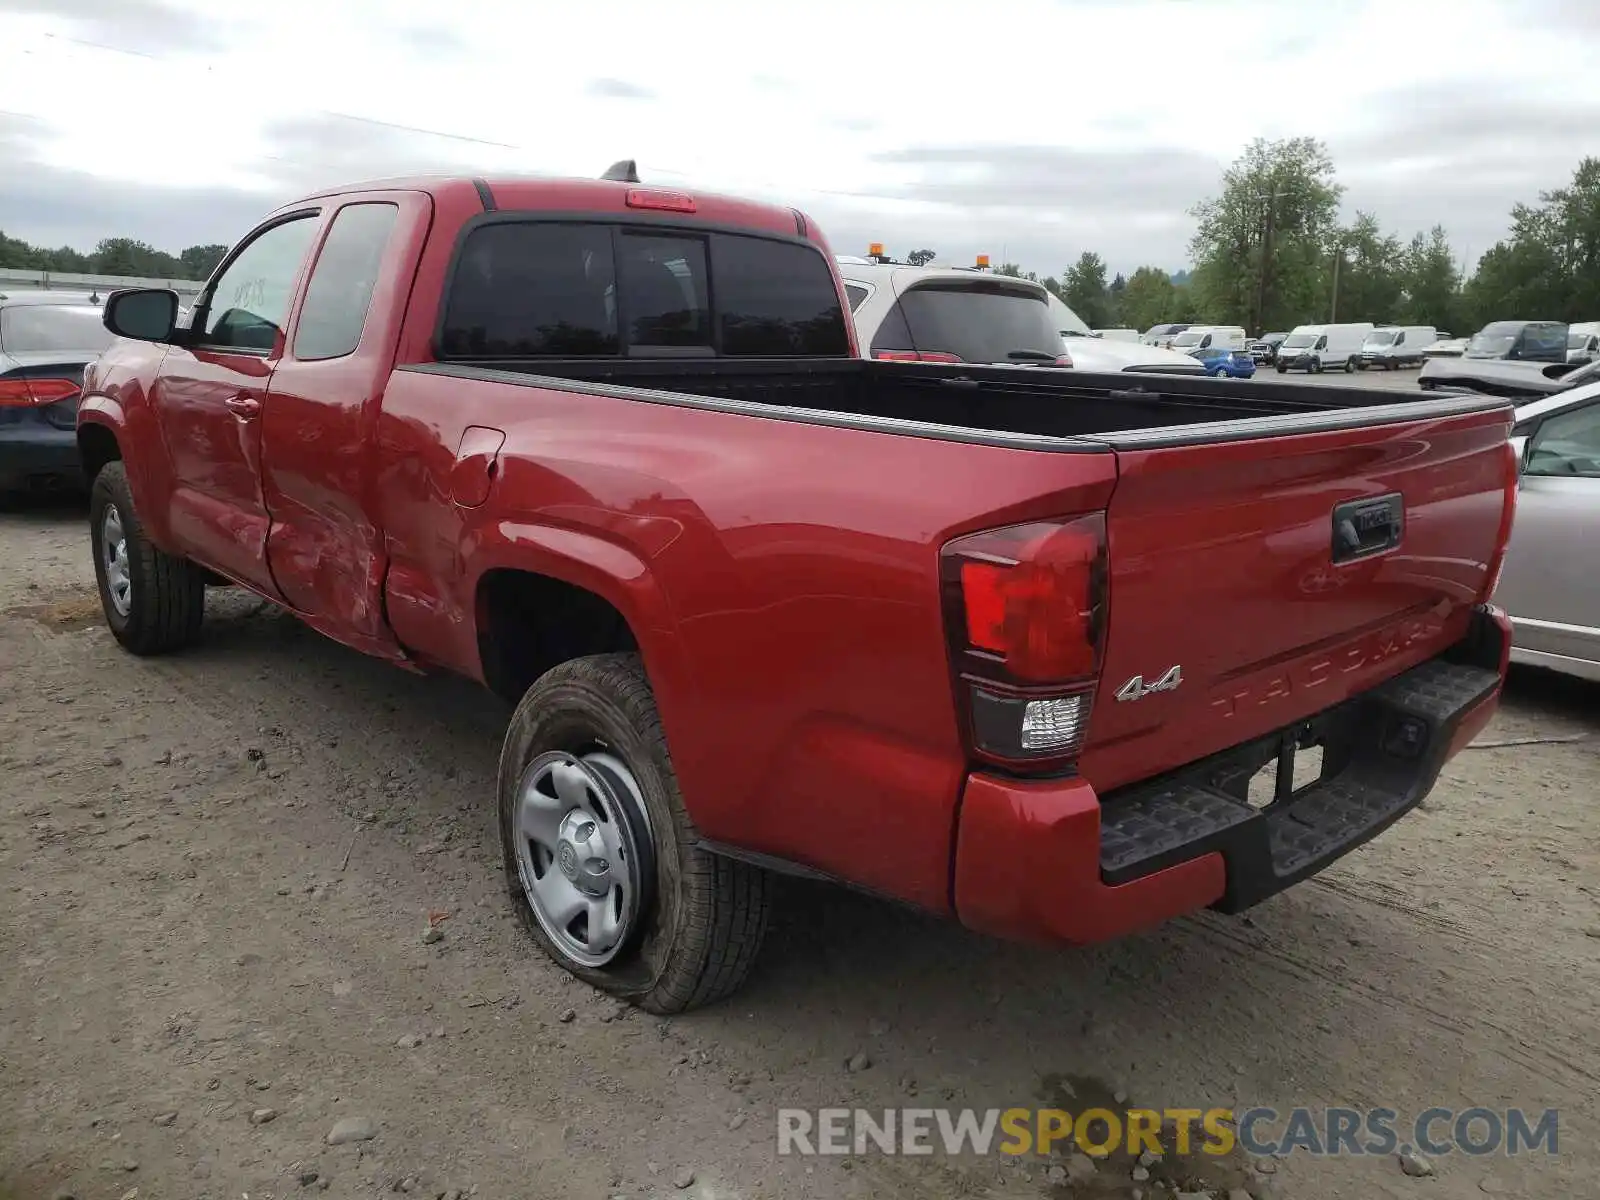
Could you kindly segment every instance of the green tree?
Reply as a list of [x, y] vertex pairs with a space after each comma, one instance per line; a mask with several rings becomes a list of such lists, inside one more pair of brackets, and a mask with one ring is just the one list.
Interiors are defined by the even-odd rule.
[[1108, 327], [1121, 327], [1122, 321], [1122, 299], [1125, 293], [1127, 285], [1127, 278], [1119, 271], [1113, 279], [1107, 290], [1108, 306]]
[[1404, 298], [1405, 285], [1403, 271], [1404, 251], [1398, 237], [1383, 232], [1375, 216], [1358, 211], [1352, 226], [1335, 234], [1332, 263], [1337, 269], [1329, 273], [1329, 320], [1368, 320], [1378, 323], [1390, 323], [1398, 318]]
[[1334, 167], [1325, 146], [1316, 139], [1301, 137], [1274, 141], [1256, 138], [1224, 174], [1221, 195], [1203, 201], [1192, 210], [1198, 225], [1190, 247], [1195, 266], [1196, 299], [1213, 321], [1243, 324], [1253, 332], [1290, 326], [1306, 315], [1328, 306], [1321, 286], [1332, 246], [1342, 188], [1335, 182]]
[[1164, 271], [1155, 267], [1145, 266], [1137, 269], [1127, 280], [1121, 298], [1120, 321], [1126, 325], [1144, 331], [1157, 324], [1180, 319], [1172, 314], [1178, 309], [1179, 295], [1170, 276]]
[[1399, 316], [1404, 323], [1426, 324], [1459, 334], [1465, 332], [1466, 317], [1463, 311], [1462, 280], [1446, 231], [1442, 225], [1436, 225], [1425, 235], [1420, 232], [1414, 236], [1404, 254], [1401, 270], [1405, 296]]
[[1485, 253], [1465, 291], [1468, 314], [1478, 322], [1505, 318], [1591, 320], [1600, 314], [1600, 158], [1583, 158], [1567, 186], [1540, 194], [1537, 205], [1517, 204], [1512, 211], [1510, 235]]
[[1107, 282], [1107, 266], [1097, 253], [1085, 251], [1076, 263], [1065, 272], [1062, 281], [1063, 300], [1091, 328], [1107, 328], [1110, 317], [1110, 307]]
[[[184, 271], [184, 278], [202, 281], [208, 279], [230, 248], [222, 243], [191, 246], [183, 250], [178, 257]], [[912, 257], [926, 253], [931, 260], [933, 251], [916, 251]]]

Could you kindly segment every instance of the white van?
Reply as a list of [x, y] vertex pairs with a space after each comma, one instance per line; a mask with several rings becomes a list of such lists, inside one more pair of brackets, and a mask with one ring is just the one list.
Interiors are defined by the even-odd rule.
[[1292, 369], [1301, 369], [1312, 373], [1341, 368], [1347, 372], [1354, 372], [1366, 337], [1376, 329], [1372, 322], [1305, 325], [1296, 327], [1280, 346], [1275, 366], [1280, 374]]
[[1568, 363], [1581, 364], [1600, 360], [1600, 323], [1595, 322], [1571, 323], [1569, 329], [1567, 359]]
[[1357, 366], [1361, 369], [1377, 367], [1385, 370], [1414, 365], [1420, 366], [1424, 359], [1423, 350], [1437, 341], [1439, 335], [1434, 326], [1379, 326], [1367, 335], [1363, 342]]
[[1244, 328], [1235, 326], [1220, 326], [1194, 325], [1176, 335], [1172, 340], [1171, 349], [1181, 353], [1213, 353], [1246, 349], [1248, 344]]

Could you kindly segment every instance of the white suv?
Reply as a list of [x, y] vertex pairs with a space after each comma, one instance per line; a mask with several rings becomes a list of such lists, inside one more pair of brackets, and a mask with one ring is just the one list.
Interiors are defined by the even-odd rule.
[[1138, 371], [1204, 375], [1204, 367], [1189, 356], [1140, 345], [1097, 338], [1071, 310], [1038, 283], [974, 268], [914, 266], [851, 256], [837, 256], [861, 348], [867, 357], [984, 364], [1067, 366], [1094, 372]]

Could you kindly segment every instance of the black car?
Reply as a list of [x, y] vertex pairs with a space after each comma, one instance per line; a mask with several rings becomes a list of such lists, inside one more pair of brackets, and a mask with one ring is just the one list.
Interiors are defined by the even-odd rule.
[[77, 488], [84, 484], [75, 431], [77, 410], [84, 369], [113, 339], [102, 323], [98, 297], [91, 294], [44, 290], [0, 292], [0, 494], [22, 490]]
[[1288, 332], [1271, 332], [1250, 343], [1248, 349], [1253, 360], [1259, 364], [1275, 364], [1279, 346], [1288, 336]]

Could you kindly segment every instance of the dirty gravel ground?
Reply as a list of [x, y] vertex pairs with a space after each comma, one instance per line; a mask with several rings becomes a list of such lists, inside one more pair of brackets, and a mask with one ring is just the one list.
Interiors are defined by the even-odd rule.
[[[1060, 1100], [1064, 1078], [1157, 1107], [1233, 1104], [1562, 1108], [1558, 1159], [1437, 1159], [1434, 1179], [1406, 1177], [1393, 1159], [1283, 1160], [1266, 1183], [1235, 1163], [1212, 1164], [1201, 1182], [1288, 1198], [1591, 1196], [1600, 1162], [1592, 1104], [1600, 1073], [1600, 690], [1536, 674], [1519, 676], [1490, 737], [1587, 732], [1585, 743], [1472, 751], [1455, 762], [1427, 806], [1320, 878], [1237, 919], [1206, 914], [1117, 945], [1072, 952], [1000, 944], [866, 898], [815, 886], [789, 885], [758, 976], [731, 1004], [667, 1022], [617, 1010], [546, 964], [516, 927], [500, 882], [491, 783], [505, 711], [464, 681], [417, 678], [355, 655], [238, 593], [213, 592], [204, 644], [170, 660], [138, 661], [118, 651], [98, 618], [81, 506], [51, 503], [0, 515], [0, 1197], [264, 1197], [319, 1193], [337, 1197], [472, 1192], [483, 1198], [644, 1196], [759, 1197], [1133, 1196], [1126, 1164], [1106, 1166], [1080, 1193], [1050, 1181], [1044, 1162], [874, 1158], [778, 1161], [773, 1130], [778, 1106], [930, 1104], [1027, 1105]], [[344, 1117], [371, 1118], [374, 1140], [330, 1147], [325, 1136]], [[440, 942], [421, 941], [429, 912], [448, 912]]]

